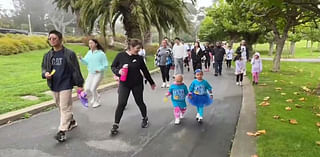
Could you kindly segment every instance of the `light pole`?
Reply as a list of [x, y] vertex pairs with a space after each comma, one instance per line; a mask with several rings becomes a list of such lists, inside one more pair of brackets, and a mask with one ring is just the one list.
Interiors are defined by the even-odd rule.
[[28, 18], [29, 26], [29, 34], [32, 35], [31, 24], [31, 19], [30, 21], [31, 16], [32, 15], [28, 14]]

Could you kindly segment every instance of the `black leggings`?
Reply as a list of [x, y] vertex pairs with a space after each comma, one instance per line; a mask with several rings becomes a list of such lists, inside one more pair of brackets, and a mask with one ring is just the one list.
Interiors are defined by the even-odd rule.
[[200, 62], [193, 62], [193, 69], [195, 73], [195, 70], [200, 69], [202, 69], [202, 63]]
[[227, 68], [230, 68], [231, 66], [231, 61], [233, 60], [226, 60]]
[[242, 82], [243, 80], [243, 73], [239, 74], [237, 74], [236, 77], [236, 82], [240, 82], [238, 81]]
[[120, 82], [118, 92], [119, 90], [118, 97], [118, 103], [115, 114], [115, 123], [119, 124], [125, 108], [127, 104], [128, 96], [129, 98], [130, 91], [132, 91], [135, 101], [139, 108], [142, 116], [143, 118], [147, 116], [147, 109], [145, 104], [143, 100], [143, 91], [144, 87], [143, 84], [138, 85], [134, 87], [126, 87], [121, 83]]
[[210, 67], [210, 56], [208, 55], [206, 55], [205, 66], [206, 69], [209, 69]]
[[165, 66], [161, 66], [163, 65], [159, 66], [161, 71], [162, 78], [163, 82], [167, 82], [165, 81], [169, 82], [169, 74], [170, 66], [164, 65]]

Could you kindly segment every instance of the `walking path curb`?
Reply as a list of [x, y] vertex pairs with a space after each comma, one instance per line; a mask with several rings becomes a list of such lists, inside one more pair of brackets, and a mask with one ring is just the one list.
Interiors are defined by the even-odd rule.
[[[281, 61], [296, 62], [320, 62], [320, 59], [318, 58], [308, 58], [310, 59], [306, 58], [305, 59], [301, 58], [290, 58], [286, 59], [288, 58], [284, 58], [282, 59], [281, 60]], [[274, 59], [272, 58], [260, 58], [263, 60], [267, 60], [271, 61]]]
[[236, 129], [236, 131], [232, 146], [231, 151], [230, 157], [250, 157], [255, 154], [256, 154], [256, 138], [251, 136], [247, 136], [246, 132], [254, 132], [256, 129], [256, 107], [254, 90], [250, 80], [246, 77], [244, 77], [243, 95], [242, 106], [240, 112], [238, 123]]
[[[19, 110], [10, 112], [0, 115], [0, 125], [6, 124], [23, 118], [25, 114], [32, 114], [32, 115], [46, 110], [49, 108], [54, 107], [56, 106], [54, 101], [52, 100], [44, 102], [43, 102], [39, 104], [33, 105], [29, 107], [24, 108]], [[108, 89], [117, 87], [118, 83], [118, 82], [115, 81], [107, 84], [101, 85], [98, 88], [98, 92], [102, 92], [108, 90]], [[159, 72], [159, 68], [154, 69], [149, 72], [152, 74]], [[72, 97], [73, 101], [77, 100], [77, 94], [73, 92]]]

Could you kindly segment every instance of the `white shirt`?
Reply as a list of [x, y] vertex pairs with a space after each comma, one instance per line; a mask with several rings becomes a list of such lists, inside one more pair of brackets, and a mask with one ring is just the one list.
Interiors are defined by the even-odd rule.
[[245, 60], [247, 60], [247, 54], [246, 56], [247, 51], [245, 46], [241, 46], [241, 57]]
[[187, 53], [185, 49], [185, 46], [182, 44], [178, 44], [180, 45], [175, 44], [173, 47], [172, 51], [173, 53], [174, 58], [182, 58], [187, 57]]
[[232, 50], [234, 49], [226, 49], [226, 59], [228, 60], [232, 60], [234, 51]]

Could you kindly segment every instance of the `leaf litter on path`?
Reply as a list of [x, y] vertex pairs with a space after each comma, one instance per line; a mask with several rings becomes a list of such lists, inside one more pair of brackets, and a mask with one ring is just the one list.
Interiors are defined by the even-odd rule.
[[286, 102], [292, 103], [293, 101], [293, 99], [287, 99]]
[[254, 136], [254, 137], [266, 134], [266, 130], [259, 130], [255, 132], [247, 132], [246, 134], [249, 136]]

